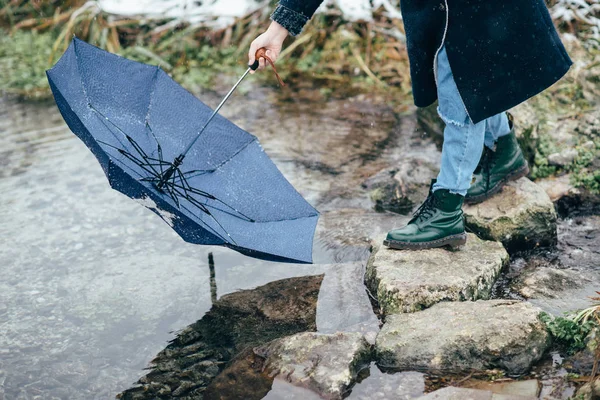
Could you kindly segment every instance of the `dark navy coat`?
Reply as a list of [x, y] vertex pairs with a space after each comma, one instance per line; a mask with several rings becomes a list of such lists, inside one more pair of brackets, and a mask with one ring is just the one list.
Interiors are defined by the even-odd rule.
[[[401, 0], [401, 10], [405, 25], [414, 99], [416, 105], [422, 108], [431, 104], [438, 98], [434, 73], [434, 59], [439, 48], [444, 42], [454, 78], [470, 118], [475, 123], [513, 107], [544, 90], [560, 79], [568, 70], [572, 62], [559, 38], [545, 4], [543, 0]], [[323, 0], [281, 0], [271, 17], [293, 34], [297, 36]]]

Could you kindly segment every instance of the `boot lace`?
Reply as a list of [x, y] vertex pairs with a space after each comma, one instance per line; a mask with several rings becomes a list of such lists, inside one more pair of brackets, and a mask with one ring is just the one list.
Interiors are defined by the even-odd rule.
[[429, 195], [423, 204], [414, 212], [413, 217], [410, 222], [420, 221], [425, 220], [433, 216], [435, 212], [437, 204], [437, 200], [432, 191]]

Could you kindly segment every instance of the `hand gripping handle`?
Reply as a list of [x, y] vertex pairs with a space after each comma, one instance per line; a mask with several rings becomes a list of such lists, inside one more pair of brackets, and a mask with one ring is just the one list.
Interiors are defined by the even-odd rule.
[[265, 48], [262, 48], [258, 49], [255, 55], [255, 61], [252, 65], [247, 66], [254, 71], [259, 67], [259, 58], [264, 58], [271, 66], [272, 67], [278, 81], [281, 86], [285, 86], [285, 85], [281, 78], [278, 74], [273, 61], [267, 56], [266, 55], [266, 50]]

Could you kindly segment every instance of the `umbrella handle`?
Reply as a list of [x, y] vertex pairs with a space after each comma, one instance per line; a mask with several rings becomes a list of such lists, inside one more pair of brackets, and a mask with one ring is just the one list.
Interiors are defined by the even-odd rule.
[[266, 54], [266, 50], [265, 48], [262, 48], [258, 49], [255, 55], [255, 61], [252, 65], [247, 66], [254, 71], [259, 67], [259, 58], [264, 58], [271, 66], [275, 74], [278, 81], [281, 86], [285, 86], [285, 85], [278, 73], [275, 67], [274, 63]]

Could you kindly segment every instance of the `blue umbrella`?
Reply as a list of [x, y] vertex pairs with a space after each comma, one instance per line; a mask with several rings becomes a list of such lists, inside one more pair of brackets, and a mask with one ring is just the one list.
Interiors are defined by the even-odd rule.
[[66, 52], [47, 75], [57, 106], [70, 129], [81, 139], [97, 158], [112, 188], [140, 202], [157, 214], [175, 230], [185, 241], [198, 244], [226, 246], [249, 256], [274, 261], [312, 263], [312, 242], [319, 214], [287, 181], [266, 154], [255, 137], [216, 113], [250, 70], [257, 68], [257, 63], [249, 68], [214, 111], [204, 104], [174, 81], [160, 68], [132, 61], [107, 52], [74, 38]]

